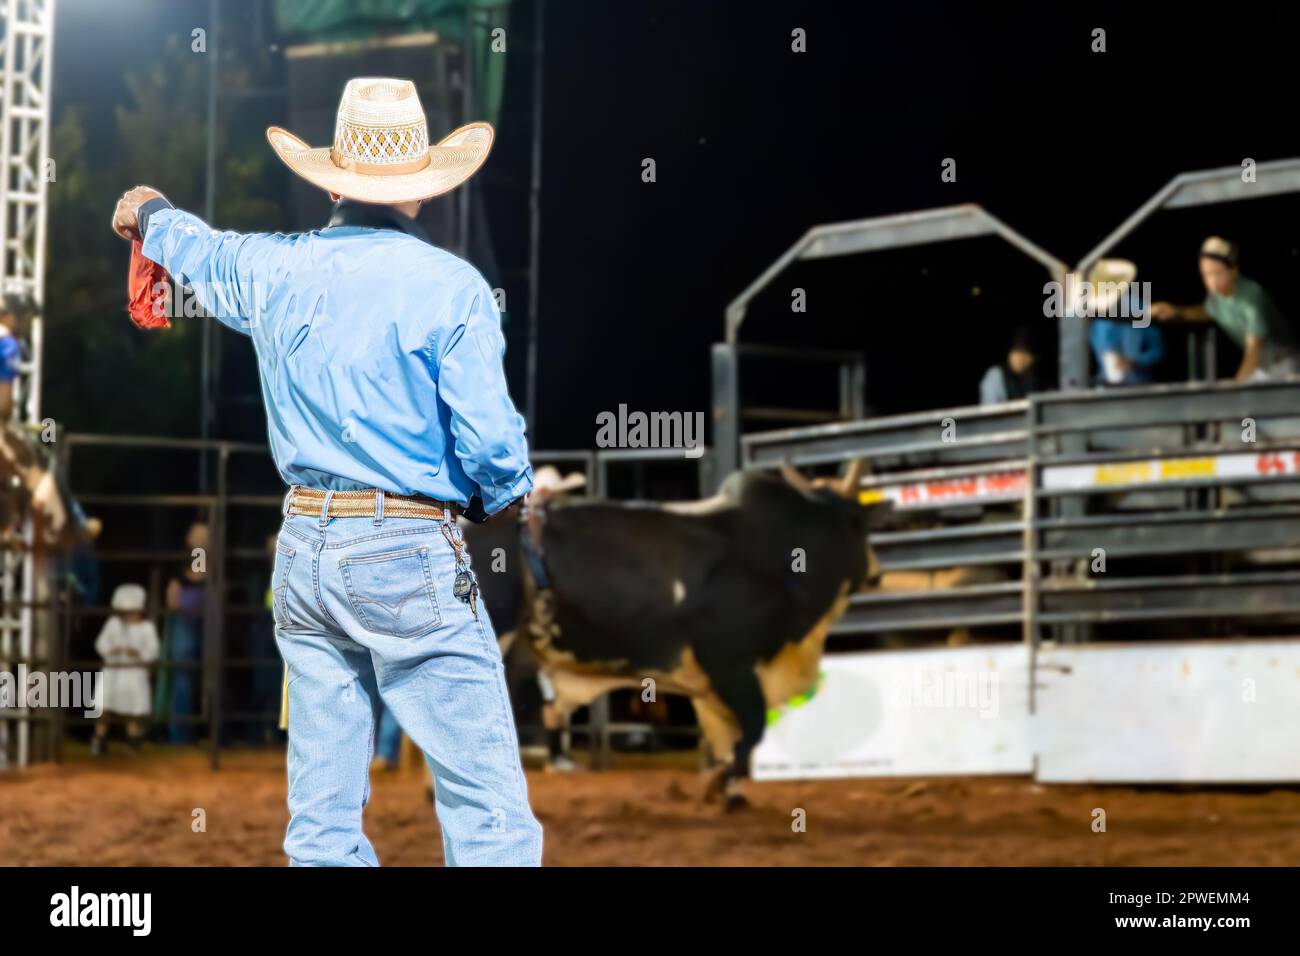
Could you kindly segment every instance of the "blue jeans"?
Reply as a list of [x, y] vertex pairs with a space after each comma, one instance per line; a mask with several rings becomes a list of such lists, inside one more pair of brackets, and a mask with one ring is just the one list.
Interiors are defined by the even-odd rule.
[[202, 619], [192, 618], [177, 614], [171, 618], [168, 646], [168, 660], [175, 665], [171, 674], [171, 691], [169, 705], [168, 738], [173, 744], [192, 744], [195, 736], [195, 725], [176, 718], [192, 717], [194, 713], [194, 689], [201, 676], [201, 671], [184, 665], [197, 663], [201, 660], [203, 625]]
[[435, 775], [435, 800], [447, 865], [540, 866], [543, 832], [529, 805], [499, 646], [481, 599], [475, 612], [453, 594], [456, 555], [442, 528], [457, 542], [463, 541], [453, 519], [391, 518], [377, 516], [330, 518], [287, 514], [279, 537], [272, 585], [277, 644], [288, 668], [288, 801], [291, 817], [284, 845], [292, 865], [378, 865], [377, 855], [362, 830], [362, 815], [369, 798], [369, 766], [373, 756], [375, 704], [380, 699], [426, 756]]

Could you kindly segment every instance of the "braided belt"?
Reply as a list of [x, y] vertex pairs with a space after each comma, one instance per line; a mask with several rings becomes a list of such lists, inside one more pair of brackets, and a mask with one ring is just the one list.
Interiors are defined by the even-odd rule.
[[[413, 517], [443, 520], [446, 503], [421, 496], [407, 496], [367, 489], [352, 491], [335, 491], [330, 494], [327, 515], [333, 517], [368, 517], [376, 515], [376, 494], [383, 494], [382, 514], [387, 517]], [[287, 512], [291, 514], [317, 516], [321, 515], [327, 493], [322, 490], [293, 486], [289, 493]]]

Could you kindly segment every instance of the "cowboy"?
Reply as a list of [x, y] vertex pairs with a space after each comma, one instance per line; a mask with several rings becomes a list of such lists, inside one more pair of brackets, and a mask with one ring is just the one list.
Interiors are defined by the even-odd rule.
[[1149, 321], [1139, 321], [1142, 287], [1135, 283], [1137, 267], [1132, 261], [1121, 259], [1100, 259], [1088, 273], [1088, 288], [1092, 290], [1079, 313], [1089, 317], [1089, 340], [1097, 365], [1096, 383], [1105, 387], [1147, 384], [1153, 381], [1156, 370], [1166, 355], [1161, 330]]
[[[548, 502], [584, 488], [587, 482], [584, 472], [574, 471], [562, 476], [558, 469], [551, 465], [544, 465], [536, 471], [534, 489], [528, 500], [521, 544], [531, 568], [534, 582], [545, 582], [545, 573], [541, 564], [542, 527]], [[546, 770], [550, 772], [568, 772], [576, 769], [576, 764], [564, 750], [564, 717], [557, 707], [557, 693], [554, 684], [543, 667], [537, 669], [537, 683], [542, 699], [541, 717], [546, 736], [547, 757]]]
[[267, 407], [269, 442], [276, 466], [288, 486], [271, 587], [276, 639], [287, 670], [289, 823], [284, 846], [292, 865], [378, 865], [375, 851], [362, 831], [377, 702], [383, 701], [435, 768], [437, 808], [448, 865], [540, 865], [542, 833], [529, 805], [498, 646], [455, 517], [482, 521], [517, 504], [533, 487], [522, 421], [507, 393], [499, 315], [491, 290], [475, 268], [433, 245], [415, 220], [421, 203], [463, 184], [485, 161], [495, 134], [487, 123], [470, 123], [430, 146], [424, 112], [412, 82], [385, 78], [351, 79], [342, 94], [332, 147], [313, 148], [278, 126], [266, 131], [271, 147], [294, 173], [328, 192], [337, 205], [325, 229], [294, 235], [219, 232], [146, 186], [132, 189], [119, 202], [112, 223], [119, 236], [143, 238], [142, 252], [196, 294], [206, 311], [252, 339]]
[[1238, 263], [1239, 253], [1237, 245], [1219, 237], [1213, 236], [1206, 239], [1200, 248], [1199, 269], [1208, 295], [1202, 305], [1176, 306], [1167, 302], [1156, 302], [1151, 307], [1151, 315], [1158, 320], [1215, 321], [1243, 351], [1242, 360], [1234, 377], [1237, 382], [1268, 379], [1293, 375], [1300, 371], [1300, 356], [1292, 330], [1271, 295], [1257, 282], [1241, 274]]

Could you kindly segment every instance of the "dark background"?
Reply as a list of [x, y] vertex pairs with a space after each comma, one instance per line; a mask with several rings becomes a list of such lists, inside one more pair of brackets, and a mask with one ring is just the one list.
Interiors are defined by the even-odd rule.
[[[627, 403], [632, 409], [709, 410], [708, 345], [722, 338], [724, 306], [811, 225], [966, 202], [977, 202], [1071, 265], [1170, 178], [1181, 171], [1300, 155], [1294, 98], [1296, 13], [1284, 6], [1090, 5], [927, 3], [660, 2], [550, 0], [546, 20], [540, 377], [536, 447], [594, 447], [596, 413]], [[999, 358], [1014, 327], [1036, 320], [1050, 353], [1054, 331], [1042, 315], [1044, 269], [990, 238], [801, 266], [753, 305], [744, 340], [860, 348], [868, 355], [868, 404], [883, 413], [973, 402], [982, 369]], [[206, 21], [204, 0], [67, 1], [61, 5], [55, 55], [55, 112], [70, 102], [86, 108], [92, 146], [126, 95], [124, 73], [148, 64], [167, 39]], [[1116, 251], [1135, 259], [1159, 299], [1200, 300], [1194, 251], [1205, 234], [1219, 231], [1242, 242], [1244, 271], [1265, 283], [1292, 316], [1300, 316], [1292, 199], [1161, 214]], [[510, 63], [499, 142], [484, 174], [527, 178], [531, 66], [522, 54]], [[507, 260], [527, 247], [527, 210], [519, 192], [488, 195], [494, 239]], [[796, 403], [829, 384], [805, 372], [749, 382]], [[510, 310], [508, 370], [522, 401], [523, 310]], [[512, 37], [530, 36], [533, 5], [521, 1], [512, 12]], [[269, 104], [252, 100], [227, 120], [261, 124]], [[808, 314], [791, 316], [788, 290], [797, 284], [808, 291]], [[808, 53], [790, 52], [794, 27], [806, 29]], [[644, 157], [656, 159], [658, 182], [640, 181]], [[1106, 29], [1107, 52], [1090, 52], [1094, 27]], [[957, 160], [957, 182], [939, 179], [944, 157]], [[103, 219], [83, 228], [104, 229], [116, 192], [103, 195]], [[273, 162], [265, 172], [278, 186], [286, 174]], [[85, 409], [61, 410], [74, 430]], [[118, 169], [121, 189], [136, 182], [130, 170]], [[237, 362], [241, 344], [231, 340], [228, 364]], [[247, 44], [254, 25], [236, 26]]]
[[[541, 423], [546, 444], [582, 443], [594, 412], [625, 400], [631, 407], [708, 409], [707, 346], [722, 337], [724, 306], [811, 225], [966, 202], [979, 203], [1071, 265], [1170, 178], [1181, 171], [1296, 155], [1300, 147], [1294, 116], [1294, 14], [1253, 6], [1204, 13], [1186, 5], [621, 3], [553, 6], [548, 38]], [[1041, 319], [1043, 269], [991, 238], [810, 265], [795, 271], [755, 305], [745, 339], [861, 347], [868, 355], [868, 400], [881, 411], [897, 411], [973, 402], [980, 371], [1000, 356], [1015, 325]], [[1200, 300], [1195, 249], [1207, 231], [1230, 233], [1244, 245], [1243, 265], [1300, 316], [1292, 280], [1297, 255], [1290, 203], [1264, 202], [1165, 215], [1122, 245], [1159, 296]], [[809, 315], [789, 314], [789, 287], [808, 288]], [[644, 185], [636, 177], [642, 156], [657, 158], [659, 181]], [[808, 53], [790, 52], [790, 29], [808, 31]], [[1090, 53], [1092, 28], [1106, 28], [1107, 53]], [[940, 182], [942, 158], [957, 159], [957, 182]], [[783, 385], [794, 394], [815, 384], [797, 379]]]

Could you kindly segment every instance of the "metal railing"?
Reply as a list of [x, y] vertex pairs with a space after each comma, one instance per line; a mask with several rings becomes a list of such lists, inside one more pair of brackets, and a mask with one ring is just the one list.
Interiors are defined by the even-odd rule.
[[[165, 715], [166, 722], [198, 727], [206, 726], [210, 761], [215, 770], [219, 765], [222, 741], [231, 723], [275, 722], [279, 710], [263, 712], [225, 711], [227, 672], [233, 669], [282, 668], [280, 657], [237, 657], [229, 654], [232, 621], [269, 613], [256, 601], [237, 605], [230, 600], [230, 564], [234, 561], [270, 562], [266, 548], [233, 545], [230, 535], [232, 511], [270, 512], [266, 521], [238, 522], [249, 538], [248, 528], [259, 526], [258, 540], [263, 541], [279, 524], [278, 511], [283, 501], [283, 490], [262, 492], [231, 491], [231, 459], [240, 455], [256, 455], [270, 461], [266, 447], [258, 444], [210, 440], [70, 433], [61, 437], [59, 461], [64, 486], [89, 512], [122, 515], [135, 522], [158, 509], [193, 509], [209, 527], [209, 539], [203, 559], [204, 591], [200, 661], [172, 661], [164, 654], [153, 668], [153, 674], [173, 676], [181, 670], [197, 671], [200, 676], [199, 710], [194, 715]], [[151, 454], [154, 468], [163, 457], [176, 453], [197, 455], [201, 467], [211, 467], [213, 493], [119, 492], [78, 489], [74, 461], [89, 450], [127, 449], [139, 460]], [[162, 605], [163, 567], [194, 559], [191, 551], [174, 548], [136, 548], [117, 550], [99, 548], [94, 556], [101, 565], [144, 564], [149, 570], [147, 617], [163, 624], [164, 634], [170, 612]], [[111, 612], [105, 605], [71, 608], [61, 644], [60, 667], [98, 666], [97, 660], [73, 658], [67, 645], [73, 621], [101, 619]], [[279, 478], [268, 468], [267, 488], [278, 488]], [[83, 718], [65, 717], [65, 723], [85, 723]], [[194, 470], [188, 467], [174, 473], [192, 475]], [[106, 533], [113, 523], [112, 517], [105, 521]], [[269, 568], [261, 578], [269, 582]]]
[[[64, 485], [91, 514], [108, 513], [110, 526], [115, 519], [140, 522], [140, 514], [170, 509], [195, 509], [209, 525], [201, 660], [192, 662], [170, 661], [165, 655], [150, 668], [155, 676], [187, 669], [198, 673], [201, 690], [197, 712], [189, 716], [163, 715], [161, 720], [206, 728], [210, 761], [215, 770], [220, 764], [220, 752], [232, 724], [278, 724], [279, 711], [239, 711], [226, 708], [230, 670], [283, 667], [280, 657], [239, 657], [230, 653], [233, 637], [241, 630], [231, 622], [269, 613], [258, 602], [235, 603], [231, 599], [232, 562], [270, 563], [266, 549], [248, 544], [249, 540], [260, 542], [279, 526], [283, 493], [278, 476], [268, 469], [267, 494], [233, 489], [230, 474], [232, 457], [255, 454], [270, 462], [268, 450], [262, 445], [224, 441], [69, 433], [59, 437], [57, 462]], [[94, 490], [78, 486], [76, 462], [84, 455], [111, 449], [127, 449], [133, 456], [186, 454], [196, 456], [200, 467], [211, 468], [210, 493], [196, 494], [184, 491], [132, 492]], [[700, 485], [699, 469], [708, 465], [707, 449], [700, 457], [686, 457], [681, 449], [610, 449], [606, 450], [536, 450], [529, 455], [534, 467], [546, 464], [579, 468], [586, 475], [589, 490], [603, 498], [609, 491], [611, 470], [677, 459], [693, 473], [684, 477], [684, 484]], [[170, 613], [163, 605], [166, 566], [178, 566], [192, 557], [190, 551], [178, 548], [97, 548], [96, 559], [106, 567], [144, 565], [148, 598], [146, 617], [165, 626]], [[588, 738], [596, 767], [609, 766], [612, 737], [635, 733], [698, 735], [698, 729], [611, 721], [607, 697], [590, 707], [588, 722], [570, 725], [567, 732]], [[99, 660], [72, 653], [71, 636], [77, 621], [102, 621], [111, 611], [103, 604], [63, 608], [48, 665], [61, 670], [73, 668], [100, 669]], [[54, 722], [53, 739], [60, 742], [68, 728], [90, 723], [90, 719], [53, 709], [46, 716]], [[268, 512], [265, 522], [254, 518], [231, 522], [233, 511]], [[193, 468], [177, 463], [172, 473], [185, 476], [179, 484], [192, 483]], [[232, 523], [244, 529], [244, 544], [232, 541]], [[269, 566], [262, 577], [269, 582]]]
[[[730, 340], [712, 346], [711, 359], [713, 398], [712, 416], [714, 455], [712, 468], [702, 476], [708, 482], [701, 492], [712, 493], [726, 476], [737, 467], [736, 455], [741, 435], [746, 426], [756, 422], [771, 424], [795, 422], [823, 424], [831, 422], [861, 420], [865, 413], [866, 371], [862, 352], [843, 350], [795, 348], [743, 343]], [[746, 404], [742, 387], [742, 363], [744, 359], [768, 362], [780, 361], [828, 366], [834, 370], [837, 395], [834, 409]]]
[[[1300, 380], [1247, 385], [1210, 383], [1033, 395], [1029, 400], [985, 407], [967, 407], [750, 434], [740, 441], [743, 466], [768, 469], [784, 461], [813, 469], [865, 456], [874, 469], [858, 490], [863, 501], [890, 502], [893, 524], [871, 532], [870, 543], [885, 574], [964, 568], [992, 568], [996, 579], [938, 587], [858, 593], [832, 632], [837, 636], [997, 627], [1019, 633], [1032, 645], [1091, 639], [1094, 629], [1198, 621], [1198, 637], [1259, 621], [1300, 622], [1300, 453]], [[223, 713], [225, 676], [230, 667], [281, 667], [278, 658], [240, 660], [227, 653], [230, 620], [264, 609], [229, 602], [230, 561], [265, 560], [264, 549], [236, 546], [230, 536], [232, 510], [278, 510], [282, 494], [231, 489], [229, 474], [232, 456], [266, 453], [259, 445], [195, 440], [69, 435], [60, 440], [65, 481], [82, 449], [126, 448], [140, 452], [207, 452], [215, 467], [214, 494], [86, 492], [77, 496], [89, 510], [202, 508], [211, 526], [203, 669], [204, 708], [195, 720], [207, 724], [213, 766], [218, 765], [223, 726], [237, 720], [274, 719], [275, 714]], [[609, 495], [612, 470], [677, 460], [706, 472], [714, 455], [686, 459], [680, 449], [535, 451], [533, 463], [568, 463], [583, 469], [593, 494]], [[596, 766], [608, 765], [612, 736], [635, 732], [673, 733], [678, 729], [611, 720], [604, 699], [570, 732], [588, 737]], [[102, 562], [162, 565], [185, 557], [186, 551], [135, 549], [100, 552]], [[63, 618], [101, 615], [105, 608], [83, 608]], [[160, 614], [156, 572], [150, 614]], [[264, 523], [268, 533], [279, 520], [273, 512]], [[1100, 552], [1105, 571], [1092, 570]]]

